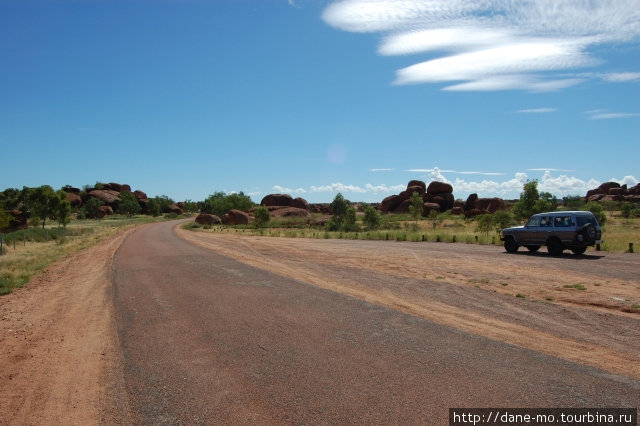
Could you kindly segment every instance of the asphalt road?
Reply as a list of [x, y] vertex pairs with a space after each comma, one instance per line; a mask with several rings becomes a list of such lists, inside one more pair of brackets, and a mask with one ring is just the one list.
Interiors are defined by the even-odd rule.
[[117, 325], [123, 353], [126, 391], [131, 410], [128, 419], [137, 424], [447, 424], [449, 407], [638, 407], [640, 403], [640, 382], [461, 331], [257, 269], [182, 240], [172, 230], [176, 223], [166, 222], [141, 227], [127, 238], [114, 258], [113, 282]]

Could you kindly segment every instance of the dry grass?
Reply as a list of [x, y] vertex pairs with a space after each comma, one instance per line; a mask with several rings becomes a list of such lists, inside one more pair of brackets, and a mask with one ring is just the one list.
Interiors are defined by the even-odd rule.
[[25, 285], [36, 274], [43, 270], [52, 263], [74, 253], [94, 245], [105, 239], [133, 226], [153, 221], [154, 218], [144, 216], [129, 218], [115, 216], [101, 220], [83, 220], [73, 221], [67, 227], [66, 231], [63, 236], [62, 230], [54, 226], [48, 228], [49, 236], [43, 239], [41, 229], [36, 234], [35, 230], [3, 235], [4, 243], [4, 253], [0, 258], [0, 295], [9, 293], [15, 288]]
[[[420, 242], [424, 241], [475, 244], [491, 244], [502, 245], [498, 232], [485, 233], [476, 231], [476, 221], [449, 215], [443, 215], [435, 222], [428, 219], [422, 219], [417, 222], [409, 219], [407, 215], [388, 215], [383, 217], [383, 229], [369, 231], [364, 229], [358, 232], [338, 232], [327, 231], [320, 227], [315, 227], [311, 225], [319, 216], [311, 219], [295, 220], [289, 219], [272, 221], [267, 228], [258, 229], [248, 226], [231, 228], [223, 226], [208, 227], [204, 229], [199, 226], [195, 229], [207, 232], [238, 232], [252, 235], [297, 238], [342, 239], [405, 241]], [[634, 252], [640, 252], [640, 218], [628, 219], [622, 218], [618, 212], [613, 213], [609, 212], [603, 235], [604, 243], [600, 246], [601, 251], [618, 252], [629, 252], [629, 243], [634, 243]], [[184, 228], [193, 229], [187, 223]]]

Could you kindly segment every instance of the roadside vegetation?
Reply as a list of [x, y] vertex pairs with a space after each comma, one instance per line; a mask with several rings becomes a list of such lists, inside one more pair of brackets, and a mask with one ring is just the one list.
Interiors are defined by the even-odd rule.
[[273, 218], [266, 207], [259, 207], [254, 210], [255, 220], [251, 225], [228, 226], [224, 225], [204, 226], [192, 221], [183, 225], [187, 229], [214, 232], [232, 232], [252, 235], [295, 238], [342, 239], [456, 243], [494, 245], [502, 245], [499, 235], [500, 230], [506, 227], [524, 224], [531, 215], [540, 212], [558, 210], [587, 210], [593, 212], [603, 228], [604, 243], [600, 245], [600, 251], [630, 252], [630, 243], [635, 243], [634, 253], [639, 250], [640, 238], [640, 208], [630, 203], [614, 203], [602, 204], [595, 202], [587, 203], [578, 195], [559, 200], [547, 192], [538, 193], [536, 180], [525, 183], [519, 199], [512, 203], [507, 210], [468, 218], [448, 212], [438, 213], [431, 211], [426, 218], [421, 215], [421, 200], [418, 195], [412, 200], [408, 214], [382, 214], [371, 205], [350, 203], [339, 193], [330, 205], [333, 214], [329, 216], [316, 213], [306, 218]]
[[[132, 192], [124, 190], [119, 193], [119, 201], [111, 214], [98, 218], [100, 207], [105, 206], [104, 202], [94, 197], [86, 196], [90, 189], [101, 188], [102, 184], [98, 183], [92, 187], [87, 186], [78, 192], [78, 201], [83, 197], [84, 201], [73, 207], [67, 198], [68, 192], [61, 189], [57, 191], [47, 185], [34, 188], [23, 187], [22, 189], [10, 188], [0, 192], [0, 295], [8, 294], [15, 288], [25, 285], [33, 277], [52, 263], [71, 254], [89, 247], [130, 227], [159, 220], [178, 218], [176, 213], [166, 213], [174, 201], [164, 195], [146, 199], [144, 215], [140, 203]], [[186, 208], [198, 208], [196, 204], [191, 205]]]
[[83, 220], [73, 219], [65, 227], [54, 225], [48, 225], [44, 228], [37, 227], [1, 234], [3, 254], [0, 258], [0, 295], [8, 294], [15, 288], [21, 287], [29, 282], [31, 278], [42, 271], [51, 264], [81, 250], [88, 248], [126, 229], [142, 224], [165, 219], [166, 217], [112, 215], [103, 219], [87, 219]]

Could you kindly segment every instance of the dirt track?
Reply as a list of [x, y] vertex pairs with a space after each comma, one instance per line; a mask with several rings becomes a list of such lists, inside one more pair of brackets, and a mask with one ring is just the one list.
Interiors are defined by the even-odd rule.
[[[534, 255], [524, 252], [514, 255], [506, 253], [501, 247], [460, 244], [296, 239], [239, 236], [233, 233], [200, 233], [178, 230], [179, 236], [202, 246], [260, 268], [459, 329], [616, 373], [640, 379], [640, 311], [630, 309], [631, 301], [638, 303], [640, 299], [640, 256], [589, 251], [585, 256], [566, 255], [554, 259], [542, 252]], [[582, 283], [586, 290], [563, 287]], [[525, 295], [525, 299], [514, 297], [518, 294]]]
[[[545, 256], [507, 255], [500, 248], [463, 245], [329, 240], [295, 240], [203, 234], [178, 230], [179, 235], [226, 257], [206, 253], [174, 237], [167, 223], [140, 228], [132, 244], [149, 231], [149, 240], [126, 256], [140, 260], [121, 270], [114, 308], [110, 274], [111, 259], [125, 237], [119, 236], [55, 265], [27, 287], [0, 299], [0, 424], [80, 424], [209, 422], [213, 419], [237, 423], [345, 422], [355, 419], [376, 423], [395, 423], [440, 416], [446, 404], [497, 406], [550, 405], [640, 405], [640, 315], [627, 312], [631, 301], [639, 301], [639, 256], [619, 254], [551, 259]], [[146, 287], [122, 288], [135, 274]], [[215, 342], [214, 348], [193, 346], [192, 336], [203, 342]], [[586, 291], [562, 287], [582, 282]], [[147, 347], [133, 346], [137, 332]], [[201, 385], [201, 392], [182, 383]], [[268, 312], [255, 309], [266, 304]]]

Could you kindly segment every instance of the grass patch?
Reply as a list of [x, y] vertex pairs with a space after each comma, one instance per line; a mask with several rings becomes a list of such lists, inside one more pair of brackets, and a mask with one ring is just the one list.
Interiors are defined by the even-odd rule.
[[577, 284], [571, 284], [563, 285], [563, 288], [574, 288], [580, 290], [586, 290], [586, 287], [583, 285], [579, 283], [575, 283]]
[[526, 295], [519, 293], [518, 294], [517, 292], [516, 297], [519, 298], [525, 299], [526, 297]]

